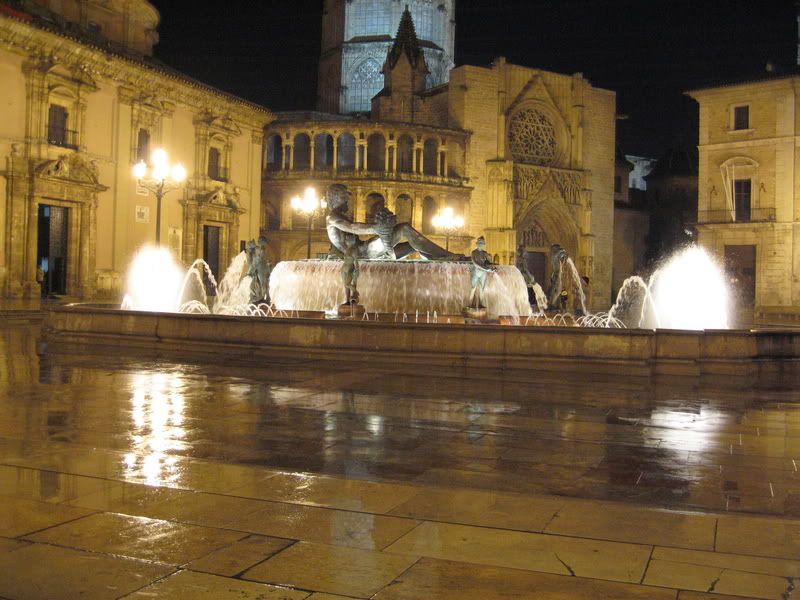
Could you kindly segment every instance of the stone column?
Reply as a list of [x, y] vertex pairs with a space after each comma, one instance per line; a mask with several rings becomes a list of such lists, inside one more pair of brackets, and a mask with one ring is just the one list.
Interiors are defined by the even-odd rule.
[[284, 146], [284, 168], [287, 170], [293, 170], [293, 144], [288, 144]]
[[332, 168], [334, 172], [338, 170], [338, 137], [333, 136], [333, 153]]
[[316, 146], [315, 135], [313, 131], [310, 135], [310, 158], [309, 156], [310, 164], [310, 170], [313, 171], [315, 170], [315, 164]]
[[422, 221], [423, 213], [422, 198], [420, 198], [419, 193], [415, 192], [412, 201], [412, 226], [419, 231], [422, 231]]

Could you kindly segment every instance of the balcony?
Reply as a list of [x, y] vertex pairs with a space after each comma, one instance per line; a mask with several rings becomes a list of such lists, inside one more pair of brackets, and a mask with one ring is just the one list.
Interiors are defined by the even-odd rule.
[[455, 176], [441, 176], [404, 172], [360, 171], [344, 169], [334, 169], [328, 167], [324, 168], [297, 170], [281, 170], [275, 171], [267, 169], [264, 173], [265, 178], [275, 180], [297, 180], [320, 179], [354, 180], [372, 180], [406, 182], [463, 187], [468, 185], [468, 179]]
[[727, 209], [722, 209], [706, 211], [698, 211], [698, 215], [697, 224], [704, 224], [746, 223], [770, 222], [774, 222], [776, 219], [775, 207], [767, 208], [750, 208], [749, 211], [745, 210], [741, 211], [734, 211]]
[[47, 140], [48, 144], [65, 148], [74, 149], [78, 149], [78, 132], [61, 128], [49, 127], [47, 134]]

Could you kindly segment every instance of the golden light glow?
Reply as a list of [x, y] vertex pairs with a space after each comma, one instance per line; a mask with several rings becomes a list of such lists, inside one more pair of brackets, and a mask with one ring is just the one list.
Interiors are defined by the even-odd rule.
[[151, 180], [155, 182], [168, 182], [174, 184], [180, 184], [186, 179], [187, 173], [185, 168], [179, 163], [172, 165], [170, 164], [167, 152], [163, 149], [159, 148], [152, 152], [151, 156], [150, 167], [143, 160], [133, 166], [133, 176], [138, 180]]
[[290, 199], [290, 204], [292, 209], [305, 214], [311, 214], [320, 209], [324, 209], [328, 206], [325, 200], [319, 198], [316, 189], [312, 187], [309, 187], [305, 189], [303, 196], [296, 195]]
[[461, 229], [464, 225], [464, 218], [459, 215], [455, 215], [452, 207], [444, 207], [438, 214], [433, 217], [432, 224], [436, 229], [451, 230]]

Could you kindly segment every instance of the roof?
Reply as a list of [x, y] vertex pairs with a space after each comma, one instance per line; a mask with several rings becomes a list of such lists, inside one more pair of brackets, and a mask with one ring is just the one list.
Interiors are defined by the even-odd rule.
[[643, 178], [649, 180], [666, 177], [683, 176], [697, 176], [698, 172], [698, 155], [696, 147], [676, 146], [668, 150], [657, 162], [649, 174]]
[[744, 74], [740, 77], [720, 80], [695, 87], [685, 92], [687, 94], [720, 88], [732, 87], [754, 83], [760, 83], [790, 79], [800, 76], [800, 65], [792, 65], [788, 67], [777, 67], [768, 63], [766, 69], [748, 74]]
[[119, 44], [99, 36], [93, 35], [71, 23], [67, 23], [60, 17], [53, 12], [47, 15], [22, 12], [7, 5], [4, 0], [0, 0], [0, 6], [5, 9], [0, 11], [0, 20], [4, 17], [68, 39], [101, 52], [129, 61], [172, 78], [181, 80], [191, 86], [205, 90], [226, 98], [238, 104], [244, 105], [252, 110], [272, 114], [269, 109], [200, 81], [169, 66], [157, 59], [137, 53]]
[[389, 66], [393, 68], [404, 53], [412, 67], [416, 67], [424, 58], [419, 41], [416, 34], [415, 28], [411, 14], [407, 4], [401, 17], [394, 43], [388, 53], [387, 60]]

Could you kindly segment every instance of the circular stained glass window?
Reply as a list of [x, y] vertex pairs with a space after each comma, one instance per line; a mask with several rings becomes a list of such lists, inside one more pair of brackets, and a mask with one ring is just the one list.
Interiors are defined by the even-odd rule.
[[532, 109], [526, 109], [516, 114], [512, 120], [509, 129], [509, 140], [512, 157], [517, 161], [543, 165], [550, 165], [556, 157], [556, 149], [555, 128], [548, 118], [538, 110]]

